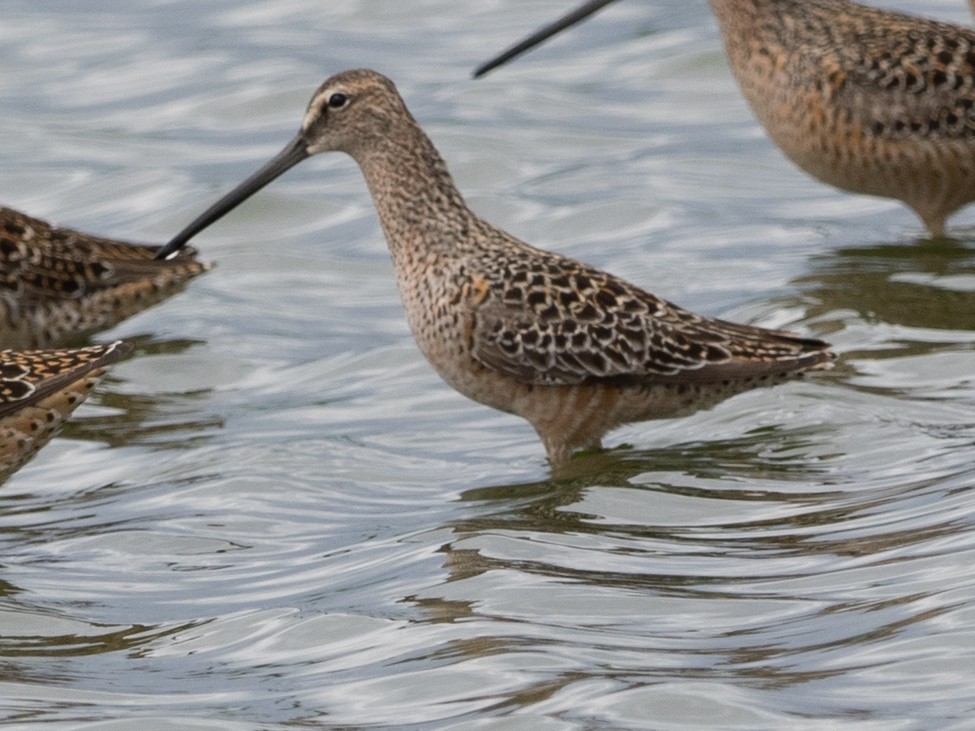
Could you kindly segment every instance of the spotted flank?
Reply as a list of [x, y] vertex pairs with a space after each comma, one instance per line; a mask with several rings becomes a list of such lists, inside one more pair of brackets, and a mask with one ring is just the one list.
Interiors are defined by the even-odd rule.
[[56, 434], [68, 417], [87, 397], [89, 392], [108, 367], [131, 352], [131, 345], [120, 341], [111, 344], [64, 350], [0, 351], [0, 481], [4, 480], [25, 463]]

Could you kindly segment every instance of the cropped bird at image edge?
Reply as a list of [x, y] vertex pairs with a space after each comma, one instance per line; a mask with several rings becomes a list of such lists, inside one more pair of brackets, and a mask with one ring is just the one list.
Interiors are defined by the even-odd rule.
[[8, 350], [0, 351], [0, 483], [28, 461], [58, 432], [71, 413], [87, 398], [89, 392], [108, 368], [131, 352], [133, 345], [119, 341], [110, 344], [59, 350], [17, 351]]
[[[975, 28], [941, 22], [848, 0], [708, 0], [719, 25], [732, 72], [756, 117], [782, 152], [808, 174], [839, 189], [902, 201], [918, 215], [932, 237], [945, 237], [947, 217], [975, 200]], [[474, 70], [480, 77], [615, 1], [590, 0]]]

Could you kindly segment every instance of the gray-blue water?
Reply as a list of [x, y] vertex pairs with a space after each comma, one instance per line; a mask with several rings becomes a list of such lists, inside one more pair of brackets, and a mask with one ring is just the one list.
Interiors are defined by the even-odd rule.
[[[566, 8], [546, 1], [250, 0], [5, 0], [0, 18], [0, 201], [37, 216], [107, 236], [161, 242], [291, 139], [313, 89], [335, 70], [369, 65], [393, 77], [478, 213], [531, 242], [595, 263], [699, 312], [769, 326], [794, 328], [832, 341], [842, 355], [836, 370], [771, 390], [751, 392], [690, 418], [630, 426], [610, 435], [611, 452], [587, 459], [576, 478], [551, 482], [541, 447], [528, 424], [464, 400], [442, 384], [416, 351], [404, 322], [385, 245], [358, 169], [341, 155], [305, 162], [196, 241], [217, 267], [182, 294], [98, 337], [137, 340], [138, 355], [115, 369], [63, 435], [0, 489], [0, 718], [5, 728], [164, 729], [969, 729], [975, 709], [975, 209], [953, 219], [958, 244], [923, 242], [920, 223], [900, 204], [838, 193], [797, 172], [769, 143], [737, 92], [704, 0], [627, 0], [555, 43], [476, 83], [468, 79], [473, 66]], [[960, 23], [972, 22], [962, 0], [897, 4]]]

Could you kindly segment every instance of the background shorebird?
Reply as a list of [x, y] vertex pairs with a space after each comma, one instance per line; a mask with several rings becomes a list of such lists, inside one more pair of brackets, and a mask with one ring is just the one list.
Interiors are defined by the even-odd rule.
[[[824, 182], [849, 191], [900, 200], [916, 212], [932, 236], [944, 236], [947, 217], [975, 199], [975, 29], [867, 6], [850, 0], [708, 0], [720, 26], [731, 68], [750, 106], [776, 145], [802, 169]], [[483, 74], [614, 1], [592, 0], [475, 70], [475, 77]]]
[[408, 111], [392, 82], [372, 70], [353, 70], [332, 76], [314, 93], [297, 135], [274, 159], [199, 216], [157, 254], [163, 258], [294, 165], [315, 153], [345, 151], [359, 164], [374, 202], [391, 252], [407, 320], [421, 351], [445, 381], [468, 398], [528, 419], [542, 439], [553, 467], [564, 464], [575, 448], [596, 448], [607, 431], [624, 423], [688, 413], [749, 388], [778, 381], [805, 370], [826, 367], [832, 358], [826, 343], [783, 332], [729, 323], [693, 314], [592, 266], [529, 246], [476, 216], [467, 206], [436, 149]]
[[0, 206], [0, 347], [8, 348], [0, 353], [0, 482], [24, 464], [54, 436], [71, 413], [83, 400], [107, 367], [129, 353], [132, 345], [120, 343], [62, 350], [25, 350], [79, 341], [94, 332], [105, 329], [181, 290], [188, 280], [208, 270], [210, 265], [198, 260], [192, 248], [165, 262], [154, 259], [158, 246], [142, 246], [58, 228], [14, 210]]
[[181, 290], [188, 280], [208, 270], [212, 265], [199, 261], [191, 249], [167, 261], [154, 259], [158, 247], [137, 245], [55, 227], [11, 209], [0, 207], [0, 346], [17, 349], [43, 347], [81, 338], [95, 331], [105, 329]]
[[133, 349], [130, 344], [119, 341], [111, 344], [60, 350], [16, 351], [8, 350], [0, 351], [0, 481], [4, 480], [23, 465], [56, 434], [71, 413], [84, 401], [91, 389], [109, 366], [127, 355]]

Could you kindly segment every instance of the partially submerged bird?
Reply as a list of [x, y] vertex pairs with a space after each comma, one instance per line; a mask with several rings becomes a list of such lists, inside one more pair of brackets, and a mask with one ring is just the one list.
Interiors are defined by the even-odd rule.
[[91, 389], [108, 368], [131, 351], [132, 346], [120, 341], [111, 344], [60, 350], [15, 351], [9, 350], [0, 351], [0, 481], [4, 480], [25, 463], [57, 433], [68, 417], [86, 398]]
[[[776, 145], [803, 170], [824, 182], [849, 191], [900, 200], [916, 212], [932, 236], [944, 236], [947, 217], [975, 199], [975, 29], [868, 6], [851, 0], [708, 0], [720, 26], [731, 68], [750, 106]], [[476, 70], [479, 76], [614, 1], [592, 0]]]
[[437, 150], [410, 114], [391, 81], [371, 70], [352, 70], [331, 77], [314, 93], [297, 135], [274, 159], [203, 213], [158, 253], [167, 257], [198, 233], [290, 168], [311, 155], [329, 151], [347, 152], [358, 164], [368, 185], [389, 245], [408, 322], [420, 350], [448, 384], [471, 399], [527, 419], [538, 432], [553, 466], [565, 464], [574, 449], [599, 447], [605, 432], [624, 423], [689, 413], [747, 389], [828, 365], [832, 357], [826, 343], [785, 332], [734, 324], [693, 314], [592, 266], [532, 247], [484, 221], [468, 208]]
[[211, 266], [197, 259], [195, 251], [190, 249], [167, 261], [154, 259], [159, 247], [138, 245], [55, 227], [9, 208], [0, 207], [0, 346], [19, 349], [51, 346], [107, 328], [181, 290], [190, 279], [208, 270]]

